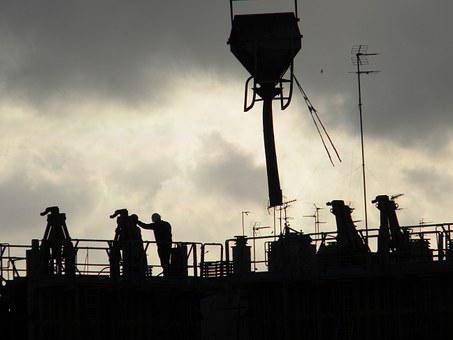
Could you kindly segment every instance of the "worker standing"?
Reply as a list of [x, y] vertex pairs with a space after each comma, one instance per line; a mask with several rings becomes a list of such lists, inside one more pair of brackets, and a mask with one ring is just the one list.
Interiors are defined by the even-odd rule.
[[44, 257], [44, 261], [48, 263], [49, 267], [48, 269], [50, 273], [60, 274], [64, 271], [63, 260], [66, 260], [67, 255], [72, 256], [71, 250], [73, 250], [73, 246], [71, 240], [66, 224], [66, 216], [64, 213], [60, 213], [59, 208], [60, 207], [54, 206], [45, 209], [40, 215], [43, 216], [47, 216], [47, 224], [42, 242], [42, 246]]
[[115, 238], [110, 250], [110, 265], [111, 275], [115, 277], [119, 276], [120, 269], [119, 268], [121, 256], [120, 250], [122, 250], [122, 257], [123, 275], [130, 278], [140, 278], [146, 276], [147, 272], [147, 264], [146, 253], [143, 247], [143, 242], [140, 229], [137, 225], [138, 223], [138, 216], [134, 214], [130, 215], [129, 214], [127, 209], [120, 209], [110, 216], [111, 219], [117, 217], [117, 227], [115, 231]]
[[161, 219], [161, 217], [158, 213], [154, 213], [151, 218], [153, 222], [148, 224], [140, 221], [136, 222], [141, 228], [146, 229], [153, 230], [154, 232], [155, 240], [157, 245], [157, 249], [163, 271], [164, 276], [168, 276], [169, 272], [170, 260], [170, 256], [172, 244], [172, 240], [171, 227], [170, 223]]

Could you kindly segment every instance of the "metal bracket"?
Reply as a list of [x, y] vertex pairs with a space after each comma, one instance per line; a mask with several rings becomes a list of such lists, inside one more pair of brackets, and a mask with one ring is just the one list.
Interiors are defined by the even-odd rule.
[[[294, 67], [294, 62], [292, 62], [290, 68], [290, 79], [285, 79], [281, 78], [279, 83], [281, 91], [280, 98], [281, 110], [283, 111], [284, 110], [290, 105], [292, 98], [293, 91], [294, 75], [293, 71]], [[284, 83], [288, 83], [290, 84], [288, 96], [285, 97], [283, 94], [283, 85]]]
[[[253, 108], [254, 105], [257, 100], [256, 97], [256, 81], [253, 76], [250, 76], [247, 80], [245, 84], [245, 88], [244, 105], [244, 112], [246, 112]], [[253, 81], [253, 85], [252, 90], [253, 94], [251, 103], [248, 106], [248, 94], [249, 84], [252, 79]]]

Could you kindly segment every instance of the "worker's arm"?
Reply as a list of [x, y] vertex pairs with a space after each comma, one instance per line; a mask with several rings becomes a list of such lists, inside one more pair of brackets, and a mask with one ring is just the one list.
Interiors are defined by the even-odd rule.
[[137, 223], [141, 228], [150, 230], [154, 230], [154, 223], [150, 223], [148, 224], [143, 222], [139, 220], [138, 222], [137, 220]]

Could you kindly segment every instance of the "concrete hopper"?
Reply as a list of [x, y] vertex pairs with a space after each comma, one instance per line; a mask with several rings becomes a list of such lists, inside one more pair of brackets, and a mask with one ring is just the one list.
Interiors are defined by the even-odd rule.
[[293, 13], [275, 13], [271, 14], [235, 15], [231, 33], [229, 40], [230, 47], [232, 52], [241, 63], [255, 79], [257, 83], [272, 82], [277, 83], [287, 71], [293, 60], [301, 48], [301, 35], [297, 24], [298, 20]]
[[[282, 193], [280, 185], [273, 127], [272, 100], [280, 99], [282, 109], [286, 108], [290, 103], [292, 91], [292, 68], [293, 60], [301, 48], [301, 36], [298, 26], [298, 19], [295, 14], [291, 13], [254, 14], [246, 15], [235, 15], [232, 24], [232, 29], [229, 40], [231, 51], [251, 75], [246, 84], [246, 94], [244, 106], [244, 110], [248, 111], [256, 101], [263, 100], [263, 128], [269, 195], [269, 206], [274, 207], [282, 204]], [[247, 107], [247, 85], [253, 77], [253, 103]], [[287, 98], [283, 94], [283, 83], [290, 83], [290, 90]], [[291, 73], [290, 80], [283, 79], [284, 75], [291, 66]], [[261, 99], [256, 99], [257, 94]], [[287, 104], [283, 104], [286, 98]]]

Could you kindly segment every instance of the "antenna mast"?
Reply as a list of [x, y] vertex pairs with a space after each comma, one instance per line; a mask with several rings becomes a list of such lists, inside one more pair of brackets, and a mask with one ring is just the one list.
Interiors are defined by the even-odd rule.
[[[292, 204], [298, 200], [294, 199], [293, 200], [285, 201], [282, 204], [278, 209], [280, 214], [279, 218], [280, 226], [280, 234], [282, 234], [284, 230], [285, 233], [286, 233], [289, 226], [289, 220], [292, 218], [287, 216], [287, 210]], [[284, 221], [283, 225], [284, 227], [284, 229], [282, 227], [282, 221]], [[282, 213], [283, 211], [283, 215], [282, 217]]]
[[[314, 218], [314, 231], [316, 235], [316, 237], [318, 237], [320, 232], [320, 224], [323, 224], [327, 222], [321, 222], [320, 219], [320, 210], [323, 210], [323, 208], [317, 206], [316, 203], [313, 204], [314, 208], [314, 213], [311, 215], [305, 215], [302, 217]], [[317, 245], [317, 240], [315, 240], [315, 245]]]
[[361, 147], [362, 169], [363, 192], [364, 212], [365, 223], [366, 237], [366, 242], [368, 246], [368, 228], [367, 205], [366, 175], [365, 164], [365, 156], [364, 139], [363, 122], [361, 80], [361, 74], [370, 74], [379, 72], [380, 71], [368, 70], [362, 70], [360, 66], [365, 66], [369, 65], [367, 56], [374, 56], [379, 54], [377, 53], [367, 53], [368, 49], [368, 45], [354, 45], [351, 51], [352, 57], [351, 56], [352, 64], [356, 67], [356, 71], [352, 72], [357, 74], [359, 104], [358, 102], [360, 123]]

